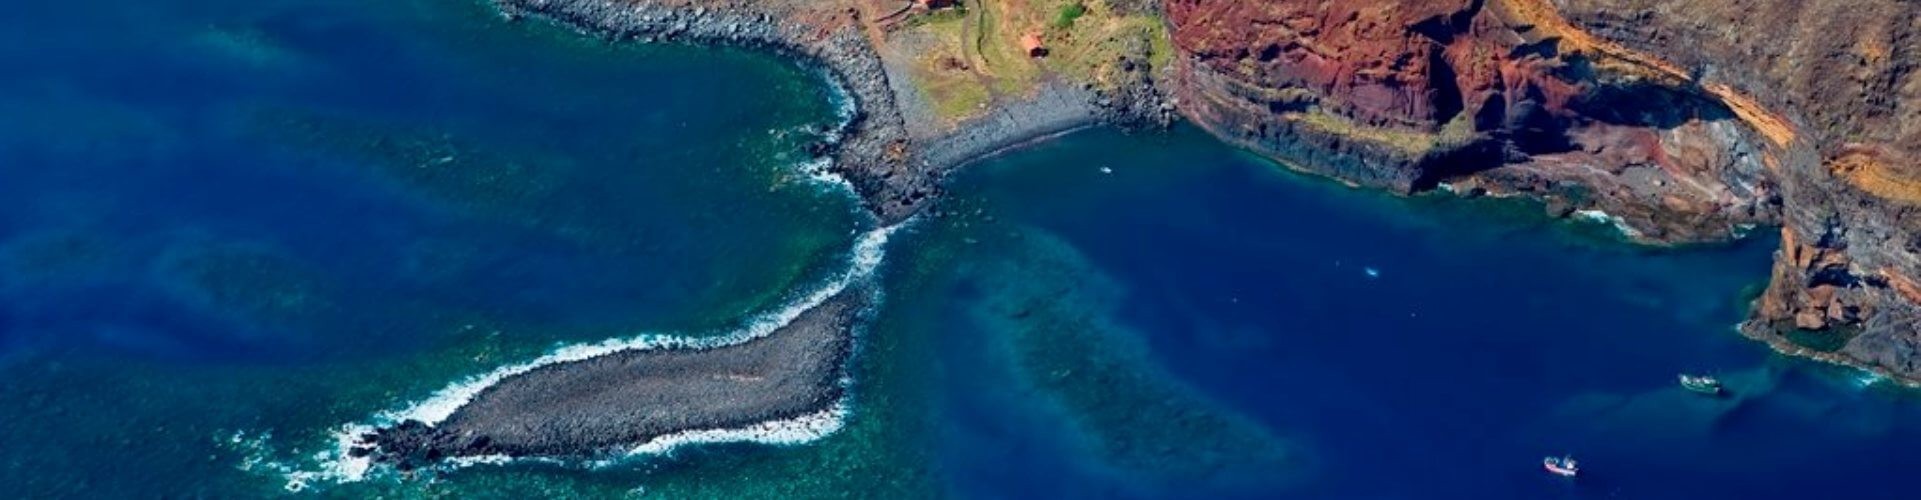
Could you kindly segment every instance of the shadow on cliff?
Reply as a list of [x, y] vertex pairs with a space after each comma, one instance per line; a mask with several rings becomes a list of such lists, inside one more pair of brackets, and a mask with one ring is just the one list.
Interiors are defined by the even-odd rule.
[[1677, 86], [1641, 78], [1626, 78], [1605, 74], [1595, 68], [1591, 60], [1577, 55], [1565, 58], [1569, 64], [1556, 74], [1570, 81], [1589, 82], [1588, 90], [1571, 101], [1569, 110], [1588, 120], [1611, 125], [1664, 129], [1671, 129], [1695, 121], [1717, 121], [1737, 119], [1733, 111], [1693, 83]]
[[[1604, 149], [1608, 144], [1583, 144], [1576, 137], [1584, 128], [1611, 127], [1668, 130], [1696, 122], [1709, 122], [1738, 119], [1731, 109], [1692, 84], [1681, 86], [1639, 78], [1626, 78], [1597, 70], [1591, 61], [1582, 56], [1560, 54], [1552, 41], [1516, 47], [1513, 57], [1559, 59], [1566, 63], [1550, 73], [1552, 77], [1575, 85], [1579, 92], [1571, 96], [1556, 96], [1537, 85], [1522, 85], [1509, 95], [1498, 92], [1484, 96], [1476, 106], [1467, 106], [1457, 85], [1436, 86], [1442, 95], [1435, 100], [1450, 121], [1459, 113], [1470, 112], [1478, 138], [1431, 151], [1421, 162], [1425, 167], [1412, 187], [1417, 191], [1432, 189], [1440, 182], [1509, 164], [1524, 162], [1535, 156]], [[1445, 61], [1438, 60], [1432, 65], [1441, 76], [1437, 81], [1450, 83], [1454, 75]]]

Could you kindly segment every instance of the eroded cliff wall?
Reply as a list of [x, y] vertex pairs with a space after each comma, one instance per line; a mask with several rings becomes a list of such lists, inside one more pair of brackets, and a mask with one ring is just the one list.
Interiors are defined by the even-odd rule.
[[1772, 284], [1743, 330], [1784, 350], [1877, 368], [1913, 380], [1921, 377], [1921, 285], [1919, 221], [1909, 215], [1921, 200], [1921, 106], [1921, 3], [1903, 0], [1368, 0], [1166, 0], [1174, 44], [1181, 52], [1174, 92], [1185, 115], [1216, 134], [1305, 170], [1354, 183], [1406, 192], [1443, 187], [1466, 193], [1523, 194], [1542, 198], [1558, 210], [1600, 210], [1616, 216], [1635, 237], [1655, 244], [1718, 240], [1762, 224], [1781, 224], [1784, 236]]
[[1569, 0], [1563, 11], [1573, 23], [1623, 45], [1657, 53], [1694, 71], [1704, 84], [1730, 87], [1753, 97], [1756, 104], [1789, 117], [1797, 133], [1775, 174], [1783, 196], [1784, 247], [1777, 259], [1774, 280], [1745, 331], [1793, 351], [1876, 366], [1910, 378], [1921, 374], [1920, 288], [1915, 281], [1921, 274], [1921, 166], [1921, 19], [1921, 2], [1894, 0], [1703, 0], [1679, 4], [1641, 0]]

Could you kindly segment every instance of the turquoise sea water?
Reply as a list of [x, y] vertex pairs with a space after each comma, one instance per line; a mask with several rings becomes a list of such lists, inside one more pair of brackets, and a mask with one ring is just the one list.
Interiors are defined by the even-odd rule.
[[[91, 0], [9, 7], [0, 26], [0, 254], [0, 496], [251, 497], [286, 494], [290, 474], [324, 469], [334, 430], [427, 396], [450, 383], [569, 344], [650, 332], [714, 335], [784, 303], [843, 267], [856, 233], [871, 227], [842, 188], [804, 176], [802, 146], [838, 119], [833, 98], [815, 73], [758, 53], [673, 46], [609, 45], [536, 23], [504, 23], [477, 1], [173, 1]], [[1526, 202], [1391, 197], [1304, 179], [1180, 127], [1165, 133], [1086, 132], [974, 166], [956, 179], [942, 217], [916, 220], [893, 237], [879, 284], [887, 297], [859, 341], [852, 415], [841, 430], [807, 446], [707, 445], [590, 469], [571, 464], [482, 465], [411, 479], [383, 473], [358, 482], [313, 481], [300, 493], [333, 496], [983, 497], [1622, 498], [1902, 497], [1901, 480], [1921, 439], [1921, 407], [1911, 392], [1866, 383], [1850, 371], [1776, 357], [1731, 332], [1764, 277], [1772, 242], [1763, 237], [1722, 247], [1654, 251], [1619, 243], [1605, 227], [1548, 221]], [[1716, 401], [1683, 393], [1672, 381], [1680, 371], [1719, 373], [1734, 394]], [[1572, 483], [1542, 474], [1539, 457], [1560, 452], [1583, 458], [1588, 472]]]

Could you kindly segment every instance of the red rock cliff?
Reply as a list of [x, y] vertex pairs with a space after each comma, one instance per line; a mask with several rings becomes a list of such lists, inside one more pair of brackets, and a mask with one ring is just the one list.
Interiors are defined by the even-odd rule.
[[1743, 330], [1786, 350], [1875, 368], [1913, 380], [1921, 379], [1921, 258], [1921, 218], [1911, 216], [1921, 199], [1921, 16], [1921, 3], [1903, 0], [1700, 0], [1682, 3], [1651, 0], [1166, 0], [1180, 61], [1174, 91], [1189, 118], [1217, 134], [1297, 168], [1359, 184], [1410, 192], [1442, 186], [1465, 192], [1518, 193], [1541, 197], [1560, 210], [1593, 209], [1613, 214], [1640, 240], [1665, 243], [1722, 239], [1759, 223], [1785, 226], [1773, 282]]

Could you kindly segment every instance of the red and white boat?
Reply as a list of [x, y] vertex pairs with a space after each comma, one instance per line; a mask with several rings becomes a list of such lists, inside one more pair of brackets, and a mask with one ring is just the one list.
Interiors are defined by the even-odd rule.
[[1576, 460], [1569, 456], [1556, 457], [1550, 456], [1543, 459], [1543, 465], [1546, 470], [1551, 473], [1559, 476], [1572, 478], [1577, 476], [1579, 471]]

